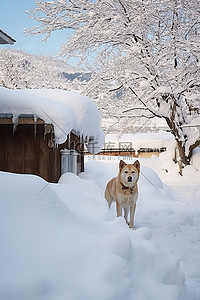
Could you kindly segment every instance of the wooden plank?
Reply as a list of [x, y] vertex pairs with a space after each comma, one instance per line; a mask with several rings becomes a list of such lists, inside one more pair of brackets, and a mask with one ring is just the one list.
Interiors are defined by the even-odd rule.
[[5, 170], [6, 168], [6, 152], [7, 154], [6, 145], [6, 128], [1, 126], [0, 127], [0, 170]]
[[6, 131], [6, 137], [5, 135], [6, 141], [6, 152], [7, 150], [6, 157], [6, 171], [11, 172], [19, 173], [23, 172], [23, 139], [21, 135], [17, 133], [15, 134], [13, 134], [13, 126], [11, 125], [4, 125], [7, 126]]
[[38, 145], [38, 141], [35, 135], [34, 130], [34, 125], [19, 125], [19, 127], [17, 131], [21, 131], [20, 132], [23, 137], [23, 173], [27, 174], [31, 174], [40, 175], [39, 172], [39, 158], [37, 149]]

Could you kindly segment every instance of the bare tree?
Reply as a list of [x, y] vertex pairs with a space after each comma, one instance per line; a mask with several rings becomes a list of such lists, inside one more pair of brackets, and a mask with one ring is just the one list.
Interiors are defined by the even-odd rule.
[[155, 116], [165, 119], [177, 143], [178, 154], [176, 158], [179, 162], [181, 174], [184, 166], [190, 164], [193, 150], [200, 144], [199, 130], [194, 127], [185, 127], [196, 117], [200, 114], [199, 108], [200, 104], [199, 88], [200, 90], [199, 73], [200, 28], [200, 10], [197, 0], [140, 0], [136, 1], [130, 0], [60, 0], [56, 1], [36, 1], [37, 8], [29, 13], [30, 17], [38, 21], [39, 25], [35, 28], [27, 30], [31, 34], [46, 34], [46, 39], [54, 31], [69, 28], [73, 30], [73, 36], [62, 46], [61, 54], [67, 58], [77, 55], [95, 74], [88, 87], [88, 93], [111, 93], [122, 92], [126, 101], [127, 109], [123, 109], [123, 114], [135, 111], [135, 107], [140, 108], [148, 116]]

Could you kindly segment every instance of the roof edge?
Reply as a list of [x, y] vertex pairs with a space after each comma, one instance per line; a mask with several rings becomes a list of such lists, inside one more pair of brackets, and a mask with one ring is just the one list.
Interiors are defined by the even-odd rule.
[[3, 44], [9, 44], [13, 45], [16, 40], [15, 40], [3, 31], [0, 29], [0, 43]]

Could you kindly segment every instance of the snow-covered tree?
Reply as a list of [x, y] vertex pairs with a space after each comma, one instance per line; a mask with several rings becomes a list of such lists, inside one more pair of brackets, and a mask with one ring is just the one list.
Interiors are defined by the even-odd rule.
[[66, 65], [67, 70], [67, 65], [63, 63], [63, 64], [60, 68], [59, 64], [62, 63], [57, 60], [50, 57], [44, 56], [37, 56], [29, 54], [25, 52], [12, 49], [0, 49], [0, 85], [5, 87], [14, 89], [31, 88], [55, 88], [68, 89], [71, 84], [70, 81], [65, 78], [64, 73], [65, 69], [64, 65]]
[[75, 55], [92, 68], [95, 75], [89, 86], [88, 92], [94, 92], [102, 98], [102, 93], [121, 92], [126, 100], [126, 109], [123, 109], [123, 114], [134, 112], [138, 115], [141, 110], [145, 111], [146, 116], [155, 116], [165, 119], [177, 143], [178, 154], [176, 158], [180, 165], [180, 173], [183, 166], [191, 163], [192, 152], [200, 143], [199, 131], [197, 127], [187, 127], [195, 117], [199, 116], [200, 97], [199, 92], [200, 87], [199, 76], [200, 27], [200, 11], [198, 1], [194, 0], [90, 0], [58, 0], [56, 1], [35, 1], [37, 6], [29, 15], [40, 23], [36, 28], [29, 29], [29, 33], [34, 34], [43, 33], [47, 37], [54, 31], [69, 28], [73, 30], [73, 35], [62, 47], [61, 54], [67, 58]]

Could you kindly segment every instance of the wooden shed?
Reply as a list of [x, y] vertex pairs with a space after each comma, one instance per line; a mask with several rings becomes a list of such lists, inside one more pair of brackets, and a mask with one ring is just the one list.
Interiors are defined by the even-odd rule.
[[[0, 170], [3, 171], [38, 175], [50, 182], [57, 182], [62, 173], [67, 172], [73, 172], [77, 174], [84, 171], [84, 145], [80, 142], [80, 138], [78, 136], [71, 132], [65, 143], [56, 145], [54, 140], [54, 129], [52, 124], [46, 124], [43, 120], [39, 119], [35, 123], [33, 116], [19, 116], [18, 124], [16, 127], [12, 122], [12, 118], [5, 115], [0, 115]], [[68, 159], [68, 165], [66, 163]]]
[[[77, 128], [67, 131], [65, 127], [62, 128], [60, 135], [64, 132], [67, 138], [63, 139], [56, 139], [56, 125], [57, 127], [57, 132], [61, 125], [56, 124], [50, 119], [53, 119], [53, 115], [50, 117], [49, 112], [45, 113], [49, 117], [45, 120], [39, 118], [32, 114], [17, 114], [17, 121], [15, 120], [16, 116], [15, 113], [5, 113], [5, 111], [16, 111], [12, 106], [12, 101], [9, 103], [10, 98], [6, 97], [8, 103], [2, 100], [1, 95], [1, 91], [5, 92], [5, 88], [0, 88], [0, 171], [4, 171], [17, 173], [34, 174], [40, 176], [49, 182], [57, 182], [61, 175], [66, 172], [72, 172], [77, 174], [84, 171], [84, 140], [89, 140], [78, 131], [76, 131]], [[19, 92], [15, 94], [22, 95]], [[21, 98], [17, 96], [16, 100]]]

